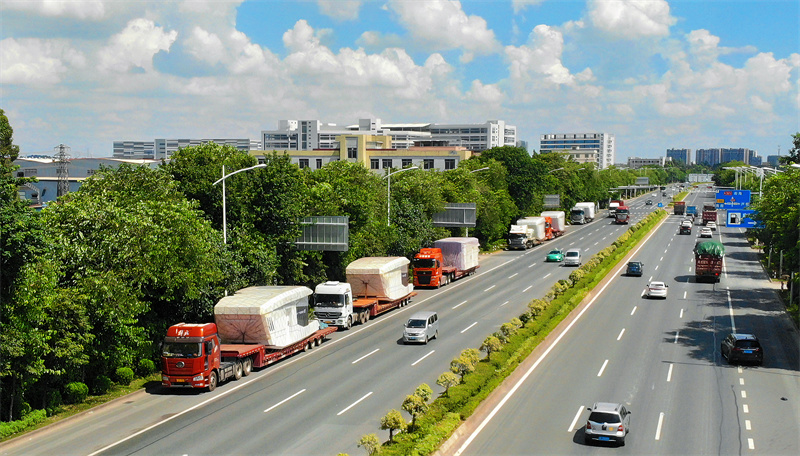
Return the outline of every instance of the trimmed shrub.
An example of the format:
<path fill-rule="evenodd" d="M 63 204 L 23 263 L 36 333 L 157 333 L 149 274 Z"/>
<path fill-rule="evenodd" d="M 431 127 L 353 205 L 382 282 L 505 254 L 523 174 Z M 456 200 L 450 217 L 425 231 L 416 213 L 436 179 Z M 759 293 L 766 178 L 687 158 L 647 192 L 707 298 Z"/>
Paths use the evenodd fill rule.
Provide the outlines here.
<path fill-rule="evenodd" d="M 110 390 L 113 385 L 112 380 L 108 377 L 104 375 L 99 375 L 95 380 L 93 384 L 93 388 L 92 390 L 93 394 L 98 395 L 102 395 L 106 393 Z"/>
<path fill-rule="evenodd" d="M 66 385 L 64 391 L 65 400 L 69 404 L 75 404 L 84 402 L 88 396 L 89 390 L 87 385 L 81 382 L 73 382 Z"/>
<path fill-rule="evenodd" d="M 127 386 L 132 382 L 134 378 L 134 374 L 133 370 L 127 367 L 121 367 L 116 370 L 115 375 L 116 381 L 118 384 Z"/>
<path fill-rule="evenodd" d="M 137 374 L 141 377 L 146 377 L 152 374 L 156 371 L 155 363 L 149 359 L 140 359 L 137 368 Z"/>
<path fill-rule="evenodd" d="M 20 420 L 8 422 L 0 422 L 0 439 L 4 439 L 12 435 L 23 431 L 42 422 L 47 418 L 47 414 L 45 410 L 35 410 L 26 414 L 24 418 Z"/>

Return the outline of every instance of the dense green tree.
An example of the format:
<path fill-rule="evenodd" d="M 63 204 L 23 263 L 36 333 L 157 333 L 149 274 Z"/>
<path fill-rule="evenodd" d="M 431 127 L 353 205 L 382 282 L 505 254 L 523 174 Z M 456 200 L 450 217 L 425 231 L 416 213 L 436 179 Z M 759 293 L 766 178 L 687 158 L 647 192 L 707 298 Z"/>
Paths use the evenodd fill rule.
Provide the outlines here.
<path fill-rule="evenodd" d="M 760 241 L 778 251 L 782 251 L 784 255 L 784 269 L 797 271 L 800 266 L 800 210 L 797 205 L 800 200 L 800 170 L 792 170 L 774 175 L 765 180 L 763 186 L 763 197 L 751 207 L 758 212 L 753 217 L 764 224 L 764 228 L 752 230 Z"/>
<path fill-rule="evenodd" d="M 781 164 L 800 164 L 800 132 L 799 132 L 792 135 L 792 148 L 788 150 L 788 155 L 780 157 Z"/>
<path fill-rule="evenodd" d="M 380 428 L 383 430 L 389 430 L 389 441 L 393 441 L 394 430 L 404 430 L 407 424 L 402 416 L 401 412 L 395 409 L 391 409 L 385 416 L 381 418 L 380 423 Z"/>
<path fill-rule="evenodd" d="M 541 211 L 543 194 L 537 182 L 541 181 L 549 170 L 546 159 L 533 160 L 526 149 L 518 147 L 505 146 L 493 148 L 483 152 L 478 159 L 482 163 L 492 158 L 506 166 L 508 192 L 518 209 L 518 213 L 514 217 L 531 215 Z"/>

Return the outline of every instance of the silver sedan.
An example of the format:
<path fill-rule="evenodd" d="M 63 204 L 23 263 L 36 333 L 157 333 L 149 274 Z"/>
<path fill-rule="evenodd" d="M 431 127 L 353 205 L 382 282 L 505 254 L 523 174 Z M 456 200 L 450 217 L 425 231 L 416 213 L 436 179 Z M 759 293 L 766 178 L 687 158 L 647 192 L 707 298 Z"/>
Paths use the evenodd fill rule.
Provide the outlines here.
<path fill-rule="evenodd" d="M 656 297 L 666 299 L 668 286 L 664 282 L 656 281 L 651 281 L 647 286 L 645 290 L 644 295 L 648 298 L 654 298 Z"/>

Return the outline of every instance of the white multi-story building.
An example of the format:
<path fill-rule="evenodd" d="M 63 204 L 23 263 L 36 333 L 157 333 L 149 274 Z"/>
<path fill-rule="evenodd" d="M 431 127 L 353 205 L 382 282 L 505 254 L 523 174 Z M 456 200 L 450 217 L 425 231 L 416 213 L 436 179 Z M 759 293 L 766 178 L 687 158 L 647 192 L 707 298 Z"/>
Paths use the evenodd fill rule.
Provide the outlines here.
<path fill-rule="evenodd" d="M 540 140 L 540 153 L 558 152 L 567 154 L 574 160 L 580 163 L 595 163 L 599 169 L 605 169 L 613 164 L 616 156 L 615 143 L 615 135 L 606 133 L 580 133 L 576 134 L 542 134 Z"/>
<path fill-rule="evenodd" d="M 663 157 L 651 158 L 629 157 L 627 161 L 627 167 L 632 169 L 636 169 L 641 168 L 645 166 L 649 166 L 654 165 L 663 167 L 667 162 L 671 162 L 673 160 L 671 158 Z"/>
<path fill-rule="evenodd" d="M 201 145 L 211 142 L 221 145 L 230 145 L 242 151 L 247 152 L 252 149 L 256 150 L 260 148 L 260 144 L 256 141 L 248 139 L 156 139 L 153 141 L 114 141 L 113 146 L 113 157 L 120 159 L 169 159 L 173 153 L 182 148 Z"/>

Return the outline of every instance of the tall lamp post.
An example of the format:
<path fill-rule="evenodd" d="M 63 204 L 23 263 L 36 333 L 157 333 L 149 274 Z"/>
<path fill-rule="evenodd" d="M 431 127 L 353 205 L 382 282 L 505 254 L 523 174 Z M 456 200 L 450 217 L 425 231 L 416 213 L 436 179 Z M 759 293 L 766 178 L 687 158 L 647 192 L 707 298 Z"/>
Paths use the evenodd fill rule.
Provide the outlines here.
<path fill-rule="evenodd" d="M 266 164 L 261 164 L 246 168 L 240 169 L 229 174 L 225 175 L 225 167 L 223 163 L 222 168 L 222 176 L 219 180 L 215 181 L 212 185 L 216 185 L 222 181 L 222 192 L 223 214 L 223 234 L 224 244 L 227 244 L 226 213 L 226 194 L 225 179 L 240 172 L 247 171 L 258 168 L 263 168 L 267 166 Z"/>
<path fill-rule="evenodd" d="M 391 204 L 390 195 L 390 189 L 391 181 L 390 177 L 391 175 L 410 170 L 418 169 L 420 168 L 416 166 L 412 166 L 412 167 L 401 169 L 390 173 L 383 177 L 383 178 L 387 179 L 387 226 L 390 226 L 390 202 Z"/>

